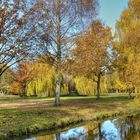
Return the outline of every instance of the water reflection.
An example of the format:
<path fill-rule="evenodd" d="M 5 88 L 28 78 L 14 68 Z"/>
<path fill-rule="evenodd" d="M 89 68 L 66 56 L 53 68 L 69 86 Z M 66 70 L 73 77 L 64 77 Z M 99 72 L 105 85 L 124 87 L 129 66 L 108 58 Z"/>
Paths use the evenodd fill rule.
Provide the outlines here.
<path fill-rule="evenodd" d="M 106 121 L 102 124 L 101 130 L 102 136 L 102 137 L 109 140 L 121 140 L 121 139 L 120 135 L 119 130 L 116 126 L 115 124 L 116 120 L 110 121 L 112 120 L 108 120 Z"/>
<path fill-rule="evenodd" d="M 83 126 L 70 129 L 66 131 L 62 132 L 58 132 L 55 134 L 50 135 L 38 136 L 33 138 L 25 139 L 28 140 L 140 140 L 140 115 L 138 116 L 132 117 L 128 117 L 124 119 L 121 119 L 107 120 L 102 123 L 96 123 L 98 122 L 91 123 L 91 122 Z"/>

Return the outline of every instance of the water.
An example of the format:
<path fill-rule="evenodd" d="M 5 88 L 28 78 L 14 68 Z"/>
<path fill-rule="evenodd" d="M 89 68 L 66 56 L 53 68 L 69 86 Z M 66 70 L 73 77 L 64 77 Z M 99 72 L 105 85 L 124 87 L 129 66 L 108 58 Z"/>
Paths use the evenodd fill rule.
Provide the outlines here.
<path fill-rule="evenodd" d="M 140 115 L 138 115 L 134 117 L 126 117 L 122 119 L 118 119 L 106 120 L 101 123 L 97 122 L 90 122 L 84 125 L 72 128 L 71 128 L 67 130 L 56 132 L 53 134 L 45 134 L 34 137 L 28 138 L 23 140 L 140 140 Z"/>

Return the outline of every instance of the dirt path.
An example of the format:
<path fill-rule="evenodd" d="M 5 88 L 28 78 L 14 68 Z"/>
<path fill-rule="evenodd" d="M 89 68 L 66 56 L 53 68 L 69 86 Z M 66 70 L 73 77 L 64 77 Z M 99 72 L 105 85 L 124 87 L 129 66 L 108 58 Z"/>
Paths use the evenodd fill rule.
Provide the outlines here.
<path fill-rule="evenodd" d="M 7 108 L 9 109 L 12 108 L 10 109 L 15 108 L 20 108 L 18 109 L 23 108 L 40 108 L 53 107 L 54 105 L 54 101 L 49 101 L 45 102 L 20 102 L 22 103 L 18 102 L 11 102 L 13 103 L 9 102 L 1 103 L 0 106 L 0 108 L 4 108 L 2 109 Z M 84 105 L 88 103 L 88 104 L 92 103 L 90 104 L 95 104 L 95 102 L 91 102 L 87 101 L 87 102 L 78 101 L 74 100 L 76 101 L 71 102 L 73 101 L 63 101 L 61 102 L 62 106 L 80 106 Z"/>
<path fill-rule="evenodd" d="M 45 103 L 46 102 L 42 103 L 38 102 L 40 103 L 8 103 L 0 104 L 0 108 L 35 108 L 44 107 L 48 107 L 53 106 L 53 102 L 49 102 Z"/>

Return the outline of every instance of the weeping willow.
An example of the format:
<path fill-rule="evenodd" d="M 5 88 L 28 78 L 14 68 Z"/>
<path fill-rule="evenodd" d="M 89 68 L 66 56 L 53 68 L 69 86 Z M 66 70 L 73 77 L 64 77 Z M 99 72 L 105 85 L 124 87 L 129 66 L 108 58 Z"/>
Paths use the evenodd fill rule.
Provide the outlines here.
<path fill-rule="evenodd" d="M 49 65 L 40 63 L 36 63 L 35 65 L 34 63 L 34 69 L 36 72 L 36 76 L 33 81 L 30 82 L 27 86 L 27 95 L 30 96 L 34 96 L 32 95 L 39 96 L 54 96 L 55 90 L 55 71 L 54 67 L 50 67 Z"/>
<path fill-rule="evenodd" d="M 26 91 L 28 96 L 40 96 L 51 97 L 55 96 L 55 85 L 56 81 L 55 83 L 56 72 L 54 67 L 50 67 L 49 65 L 40 63 L 37 63 L 33 65 L 36 75 L 36 76 L 33 81 L 30 82 L 27 86 L 27 87 Z M 67 95 L 68 93 L 68 89 L 67 84 L 63 83 L 61 89 L 61 95 Z"/>
<path fill-rule="evenodd" d="M 76 88 L 79 95 L 93 95 L 97 92 L 95 91 L 96 89 L 96 85 L 93 81 L 88 79 L 84 77 L 76 77 L 75 80 Z"/>
<path fill-rule="evenodd" d="M 40 63 L 37 63 L 33 65 L 36 75 L 35 79 L 28 84 L 27 87 L 26 91 L 28 96 L 40 96 L 51 97 L 55 96 L 55 82 L 56 72 L 54 67 L 50 67 L 49 65 Z M 95 93 L 96 85 L 93 81 L 88 79 L 84 77 L 77 77 L 72 81 L 75 83 L 75 87 L 79 95 L 94 95 Z M 69 95 L 69 89 L 68 84 L 64 78 L 63 81 L 61 88 L 61 96 L 65 95 Z"/>
<path fill-rule="evenodd" d="M 48 64 L 34 62 L 31 66 L 34 71 L 35 75 L 34 79 L 27 84 L 26 89 L 27 96 L 36 96 L 49 97 L 53 97 L 55 96 L 56 72 L 55 68 L 53 66 L 49 66 Z M 66 74 L 63 74 L 62 82 L 61 87 L 61 96 L 70 95 L 77 95 L 78 92 L 78 95 L 87 96 L 96 95 L 96 89 L 97 85 L 96 82 L 81 76 L 74 78 L 73 77 Z M 103 76 L 101 82 L 101 89 L 100 89 L 102 94 L 109 92 L 107 91 L 110 85 L 107 81 L 108 81 L 108 77 L 107 76 Z"/>

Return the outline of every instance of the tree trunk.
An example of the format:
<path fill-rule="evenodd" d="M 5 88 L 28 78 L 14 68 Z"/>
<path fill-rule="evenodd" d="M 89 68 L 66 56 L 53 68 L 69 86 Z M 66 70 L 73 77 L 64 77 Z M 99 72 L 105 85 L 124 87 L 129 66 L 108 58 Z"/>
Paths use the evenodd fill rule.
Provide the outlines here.
<path fill-rule="evenodd" d="M 22 92 L 21 97 L 25 97 L 26 95 L 26 83 L 22 83 Z"/>
<path fill-rule="evenodd" d="M 102 135 L 101 128 L 101 124 L 99 122 L 98 126 L 99 132 L 99 140 L 102 140 Z"/>
<path fill-rule="evenodd" d="M 56 135 L 56 140 L 61 140 L 61 137 L 59 131 Z"/>
<path fill-rule="evenodd" d="M 55 102 L 55 106 L 60 106 L 60 101 L 61 87 L 61 81 L 60 74 L 58 74 L 56 78 L 56 91 Z"/>
<path fill-rule="evenodd" d="M 100 99 L 100 84 L 101 74 L 98 75 L 97 84 L 97 99 Z"/>
<path fill-rule="evenodd" d="M 60 106 L 60 101 L 61 87 L 61 5 L 60 7 L 61 0 L 58 0 L 57 3 L 57 60 L 56 64 L 57 62 L 56 66 L 57 70 L 56 87 L 56 91 L 55 104 L 56 106 Z"/>
<path fill-rule="evenodd" d="M 69 81 L 67 85 L 68 87 L 68 94 L 70 97 L 71 93 L 71 88 L 70 83 Z"/>
<path fill-rule="evenodd" d="M 129 88 L 128 91 L 128 98 L 132 98 L 132 94 L 131 96 L 132 92 L 132 88 Z"/>
<path fill-rule="evenodd" d="M 50 97 L 50 92 L 48 87 L 47 85 L 46 97 Z"/>

